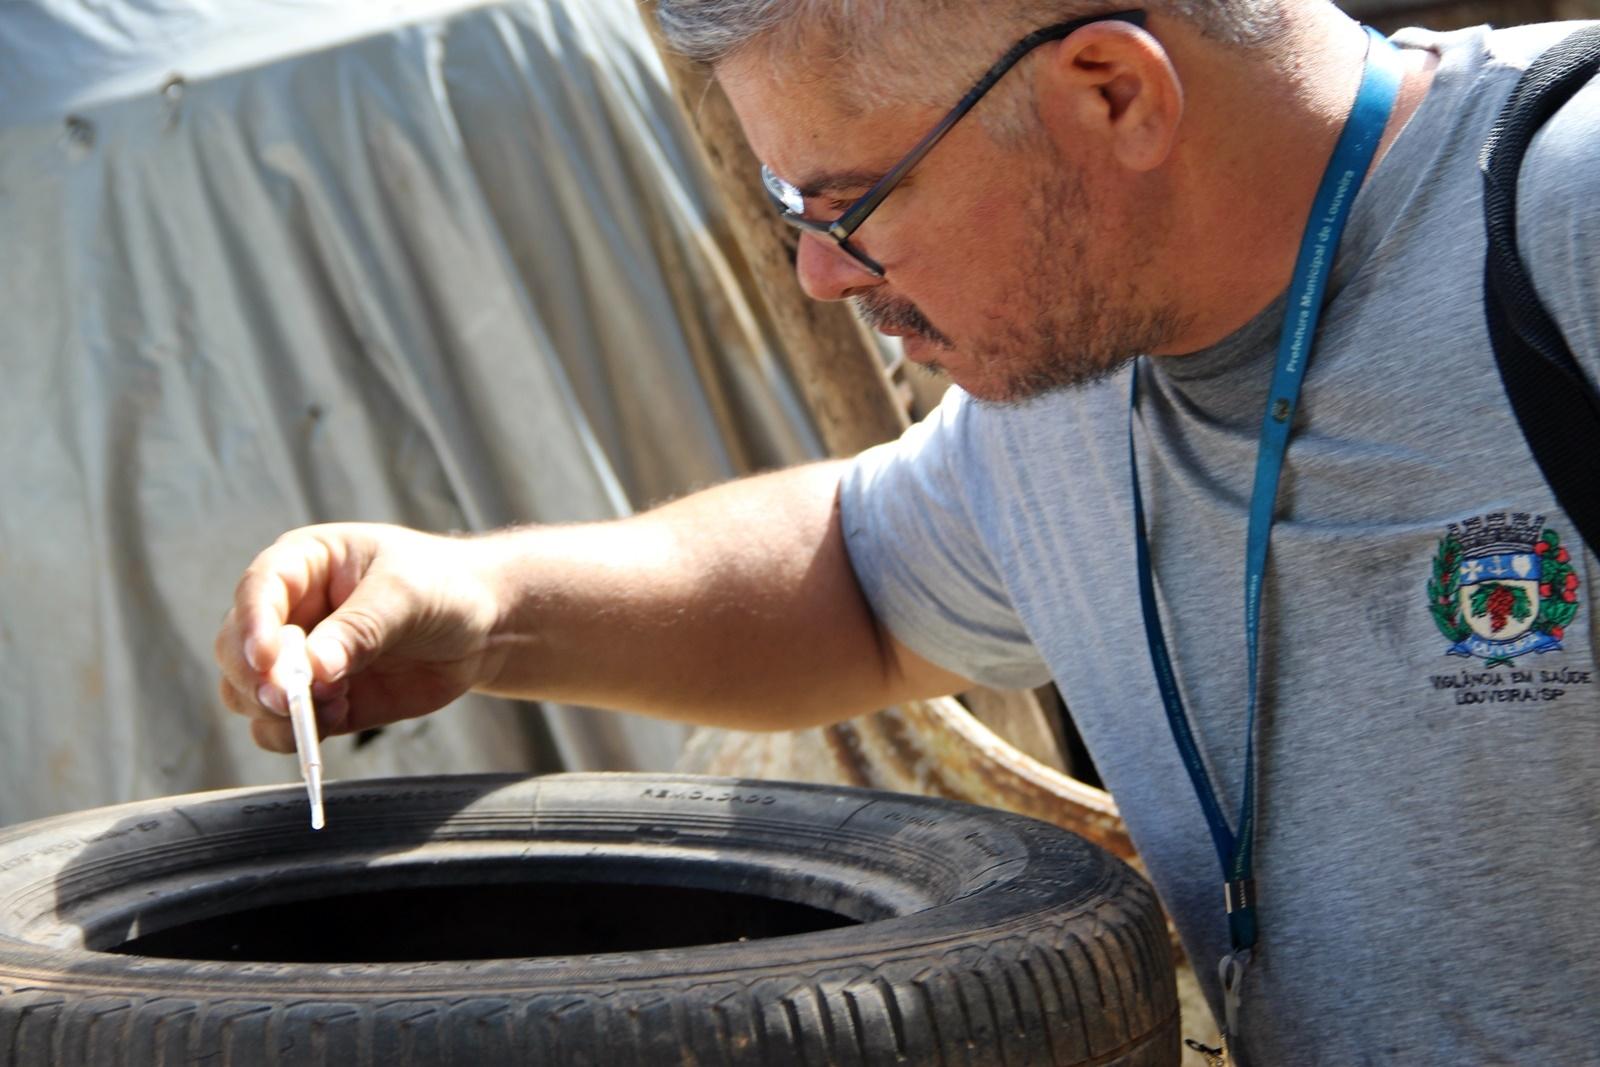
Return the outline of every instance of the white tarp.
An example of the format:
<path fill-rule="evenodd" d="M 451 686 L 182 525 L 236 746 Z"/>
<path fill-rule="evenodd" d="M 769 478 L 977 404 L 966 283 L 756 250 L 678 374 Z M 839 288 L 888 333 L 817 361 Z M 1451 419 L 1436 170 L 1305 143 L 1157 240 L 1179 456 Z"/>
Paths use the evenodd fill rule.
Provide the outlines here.
<path fill-rule="evenodd" d="M 347 0 L 0 0 L 0 652 L 0 823 L 151 795 L 294 778 L 293 759 L 261 753 L 216 698 L 210 643 L 243 565 L 285 528 L 321 520 L 393 521 L 441 530 L 608 517 L 687 488 L 817 451 L 785 375 L 707 226 L 703 186 L 633 0 L 351 3 Z M 670 767 L 683 735 L 677 727 L 574 709 L 532 709 L 471 697 L 443 714 L 393 728 L 359 750 L 349 738 L 325 746 L 331 776 L 543 768 Z"/>

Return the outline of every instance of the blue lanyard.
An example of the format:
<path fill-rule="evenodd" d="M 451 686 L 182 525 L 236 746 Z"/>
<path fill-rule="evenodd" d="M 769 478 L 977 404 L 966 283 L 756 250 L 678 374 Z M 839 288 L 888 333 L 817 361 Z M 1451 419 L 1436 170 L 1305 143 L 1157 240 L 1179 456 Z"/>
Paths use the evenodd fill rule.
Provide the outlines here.
<path fill-rule="evenodd" d="M 1133 430 L 1138 404 L 1138 367 L 1133 376 L 1130 422 L 1130 448 L 1140 596 L 1150 654 L 1171 730 L 1204 812 L 1223 871 L 1232 954 L 1222 960 L 1222 978 L 1228 1005 L 1227 1033 L 1236 1034 L 1237 990 L 1258 935 L 1253 865 L 1256 814 L 1254 737 L 1258 698 L 1258 653 L 1261 598 L 1277 494 L 1291 429 L 1331 270 L 1353 204 L 1391 115 L 1403 74 L 1397 49 L 1377 31 L 1368 28 L 1369 48 L 1365 73 L 1355 104 L 1328 166 L 1310 213 L 1288 298 L 1289 303 L 1262 431 L 1251 503 L 1247 543 L 1245 605 L 1248 682 L 1245 769 L 1237 834 L 1228 825 L 1204 764 L 1178 688 L 1157 605 Z"/>

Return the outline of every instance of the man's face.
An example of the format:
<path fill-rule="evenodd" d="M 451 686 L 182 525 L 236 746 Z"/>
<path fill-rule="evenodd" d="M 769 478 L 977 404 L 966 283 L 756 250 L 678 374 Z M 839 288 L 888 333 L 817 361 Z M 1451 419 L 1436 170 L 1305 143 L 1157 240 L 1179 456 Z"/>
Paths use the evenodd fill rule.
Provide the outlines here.
<path fill-rule="evenodd" d="M 1113 175 L 1092 173 L 1093 160 L 1067 160 L 1043 129 L 1033 129 L 1012 144 L 998 145 L 972 115 L 962 121 L 882 204 L 852 240 L 885 268 L 885 278 L 877 279 L 823 239 L 803 236 L 797 266 L 802 287 L 815 299 L 851 299 L 870 325 L 903 341 L 908 359 L 940 369 L 979 400 L 1007 403 L 1095 379 L 1142 353 L 1160 348 L 1178 329 L 1177 315 L 1146 295 L 1142 284 L 1159 249 L 1160 218 L 1116 191 Z M 806 215 L 820 220 L 835 217 L 895 163 L 943 116 L 940 108 L 890 107 L 853 115 L 836 101 L 827 81 L 761 56 L 729 59 L 717 72 L 758 156 L 777 174 L 807 192 Z"/>

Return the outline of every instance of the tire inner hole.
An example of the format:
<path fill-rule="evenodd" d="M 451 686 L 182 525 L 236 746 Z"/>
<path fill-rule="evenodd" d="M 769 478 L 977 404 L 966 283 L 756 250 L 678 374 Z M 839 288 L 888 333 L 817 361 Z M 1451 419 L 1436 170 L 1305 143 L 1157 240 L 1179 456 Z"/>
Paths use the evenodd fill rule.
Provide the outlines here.
<path fill-rule="evenodd" d="M 262 904 L 187 922 L 175 923 L 108 948 L 111 953 L 169 959 L 290 963 L 374 963 L 482 960 L 640 952 L 763 939 L 846 927 L 859 920 L 815 907 L 756 894 L 683 886 L 560 881 L 537 883 L 410 886 Z"/>

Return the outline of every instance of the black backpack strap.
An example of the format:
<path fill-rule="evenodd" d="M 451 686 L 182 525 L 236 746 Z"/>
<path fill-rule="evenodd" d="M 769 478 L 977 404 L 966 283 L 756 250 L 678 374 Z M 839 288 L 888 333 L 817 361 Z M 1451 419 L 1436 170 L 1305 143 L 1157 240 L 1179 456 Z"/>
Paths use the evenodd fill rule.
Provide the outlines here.
<path fill-rule="evenodd" d="M 1600 25 L 1576 32 L 1538 58 L 1525 72 L 1501 113 L 1481 156 L 1489 246 L 1486 269 L 1486 309 L 1490 336 L 1505 387 L 1524 436 L 1563 510 L 1570 516 L 1592 551 L 1600 552 L 1600 398 L 1534 288 L 1518 253 L 1516 215 L 1518 180 L 1524 154 L 1540 127 L 1600 70 Z"/>

